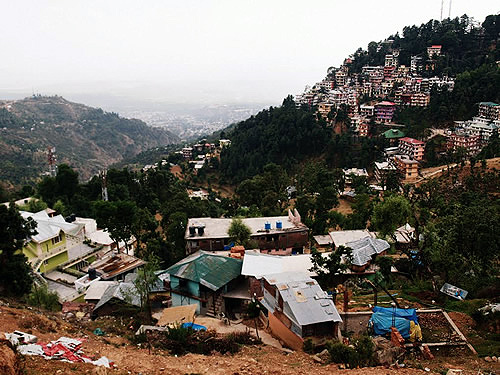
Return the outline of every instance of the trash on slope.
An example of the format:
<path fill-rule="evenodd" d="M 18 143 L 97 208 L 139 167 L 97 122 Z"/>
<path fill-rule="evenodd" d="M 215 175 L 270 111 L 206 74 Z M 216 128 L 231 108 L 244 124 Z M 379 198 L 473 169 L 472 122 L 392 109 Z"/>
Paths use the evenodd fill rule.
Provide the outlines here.
<path fill-rule="evenodd" d="M 75 363 L 76 362 L 90 363 L 99 366 L 104 366 L 108 368 L 114 364 L 108 360 L 110 359 L 103 356 L 97 360 L 93 360 L 84 354 L 81 348 L 82 344 L 82 341 L 66 337 L 60 337 L 59 339 L 46 344 L 41 342 L 37 344 L 32 343 L 24 345 L 18 345 L 17 350 L 20 354 L 27 355 L 38 355 L 43 357 L 46 359 L 52 359 Z"/>

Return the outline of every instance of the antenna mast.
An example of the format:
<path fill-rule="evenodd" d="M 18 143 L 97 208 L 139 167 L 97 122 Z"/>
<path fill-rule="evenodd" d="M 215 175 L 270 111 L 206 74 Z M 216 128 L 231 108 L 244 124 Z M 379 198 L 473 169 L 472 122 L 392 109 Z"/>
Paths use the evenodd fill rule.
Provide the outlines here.
<path fill-rule="evenodd" d="M 452 0 L 449 0 L 449 16 L 448 16 L 451 20 L 451 14 L 452 4 Z"/>
<path fill-rule="evenodd" d="M 56 164 L 55 147 L 51 147 L 49 146 L 47 150 L 47 158 L 49 166 L 49 175 L 53 177 L 55 177 L 56 176 L 57 168 Z"/>
<path fill-rule="evenodd" d="M 107 171 L 105 170 L 103 170 L 99 172 L 99 175 L 101 179 L 102 185 L 102 197 L 103 201 L 107 201 L 109 200 L 108 196 L 107 187 Z"/>
<path fill-rule="evenodd" d="M 441 0 L 441 6 L 440 17 L 440 21 L 442 21 L 443 14 L 443 10 L 444 0 Z"/>

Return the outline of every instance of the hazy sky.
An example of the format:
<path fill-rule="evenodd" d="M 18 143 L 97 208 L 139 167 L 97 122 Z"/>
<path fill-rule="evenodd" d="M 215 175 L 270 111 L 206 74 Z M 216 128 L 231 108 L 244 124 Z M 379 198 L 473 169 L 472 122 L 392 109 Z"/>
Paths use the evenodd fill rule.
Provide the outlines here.
<path fill-rule="evenodd" d="M 311 0 L 307 1 L 281 0 L 175 0 L 1 0 L 0 25 L 0 40 L 2 51 L 0 62 L 0 98 L 12 92 L 31 93 L 32 89 L 43 94 L 86 94 L 94 92 L 103 95 L 121 95 L 142 100 L 217 101 L 249 101 L 279 103 L 284 96 L 301 92 L 305 86 L 321 79 L 329 66 L 341 64 L 344 58 L 359 47 L 365 48 L 371 40 L 379 41 L 406 25 L 419 24 L 440 16 L 441 0 L 404 1 L 400 0 Z M 482 22 L 486 15 L 500 11 L 498 0 L 453 0 L 451 16 L 467 14 Z M 445 0 L 444 13 L 447 17 L 449 0 Z"/>

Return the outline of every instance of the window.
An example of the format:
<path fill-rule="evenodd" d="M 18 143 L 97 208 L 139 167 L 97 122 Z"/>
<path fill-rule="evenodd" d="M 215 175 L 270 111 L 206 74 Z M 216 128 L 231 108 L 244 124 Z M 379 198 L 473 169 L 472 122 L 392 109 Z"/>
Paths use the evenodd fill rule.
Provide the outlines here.
<path fill-rule="evenodd" d="M 61 232 L 58 236 L 52 239 L 52 244 L 54 244 L 58 243 L 62 241 L 62 236 Z"/>

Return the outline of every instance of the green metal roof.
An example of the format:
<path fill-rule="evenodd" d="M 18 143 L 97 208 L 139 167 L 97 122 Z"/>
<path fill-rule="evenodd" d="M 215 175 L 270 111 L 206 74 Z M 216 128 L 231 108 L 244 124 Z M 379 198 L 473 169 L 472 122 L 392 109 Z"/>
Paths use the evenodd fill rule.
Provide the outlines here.
<path fill-rule="evenodd" d="M 405 136 L 405 133 L 402 131 L 398 129 L 389 129 L 383 133 L 384 137 L 390 139 L 397 138 L 401 138 Z"/>
<path fill-rule="evenodd" d="M 242 260 L 232 258 L 225 256 L 200 251 L 184 259 L 167 269 L 166 272 L 172 276 L 197 282 L 214 291 L 219 289 L 241 274 Z"/>
<path fill-rule="evenodd" d="M 498 106 L 499 104 L 492 102 L 481 102 L 478 104 L 482 105 L 486 105 L 492 107 Z"/>

